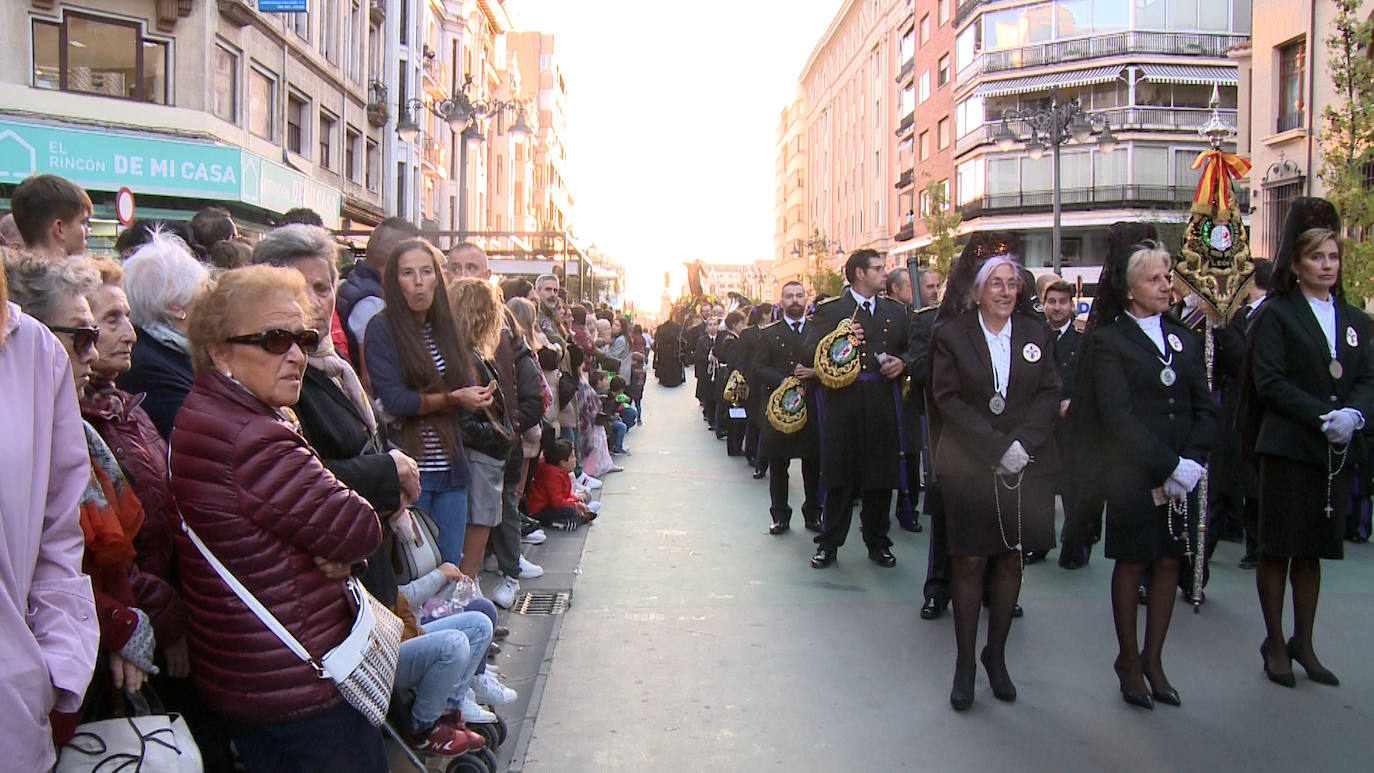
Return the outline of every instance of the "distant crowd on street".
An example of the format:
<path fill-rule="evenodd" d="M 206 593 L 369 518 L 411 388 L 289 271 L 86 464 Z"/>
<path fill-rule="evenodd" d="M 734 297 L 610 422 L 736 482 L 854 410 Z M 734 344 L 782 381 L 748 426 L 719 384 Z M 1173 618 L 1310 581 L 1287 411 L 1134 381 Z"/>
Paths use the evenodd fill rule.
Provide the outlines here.
<path fill-rule="evenodd" d="M 307 208 L 288 211 L 274 229 L 247 239 L 228 210 L 208 206 L 189 221 L 137 220 L 119 232 L 111 257 L 86 253 L 92 202 L 79 185 L 46 173 L 20 182 L 0 223 L 0 423 L 7 435 L 0 499 L 0 647 L 8 665 L 0 681 L 1 745 L 13 770 L 88 769 L 153 753 L 141 740 L 163 721 L 165 746 L 200 756 L 207 771 L 387 771 L 381 724 L 388 723 L 412 755 L 446 757 L 477 754 L 505 736 L 497 709 L 519 699 L 490 660 L 508 633 L 497 612 L 516 605 L 521 583 L 545 573 L 522 549 L 597 520 L 603 476 L 623 470 L 634 428 L 643 424 L 646 359 L 654 341 L 628 316 L 569 297 L 556 274 L 496 281 L 484 249 L 467 241 L 442 252 L 405 219 L 388 218 L 373 228 L 359 260 Z"/>
<path fill-rule="evenodd" d="M 1244 543 L 1240 569 L 1253 570 L 1267 636 L 1259 647 L 1264 674 L 1274 683 L 1293 688 L 1295 661 L 1313 682 L 1335 686 L 1340 680 L 1318 659 L 1314 642 L 1322 559 L 1343 559 L 1345 541 L 1369 541 L 1372 479 L 1365 417 L 1374 406 L 1374 357 L 1369 320 L 1342 288 L 1342 222 L 1330 202 L 1305 197 L 1294 202 L 1272 262 L 1258 258 L 1233 315 L 1219 322 L 1206 317 L 1196 296 L 1175 291 L 1174 258 L 1149 223 L 1112 225 L 1091 312 L 1078 315 L 1076 286 L 1047 271 L 1036 277 L 1022 264 L 1016 233 L 974 232 L 943 276 L 931 268 L 888 268 L 882 255 L 866 248 L 848 255 L 838 296 L 812 298 L 802 282 L 785 282 L 776 302 L 693 300 L 656 331 L 656 373 L 665 386 L 677 386 L 692 371 L 703 420 L 731 457 L 743 457 L 755 479 L 770 478 L 769 535 L 790 532 L 789 463 L 801 460 L 803 525 L 815 535 L 811 566 L 822 570 L 836 563 L 857 506 L 867 558 L 880 567 L 895 567 L 890 521 L 911 532 L 931 529 L 922 619 L 937 620 L 953 604 L 956 658 L 950 703 L 958 711 L 970 709 L 980 660 L 995 698 L 1013 702 L 1017 693 L 1007 667 L 1006 646 L 1012 619 L 1023 616 L 1019 595 L 1024 568 L 1058 549 L 1058 564 L 1069 571 L 1085 568 L 1097 541 L 1115 562 L 1109 591 L 1119 649 L 1114 667 L 1125 702 L 1144 708 L 1182 703 L 1165 673 L 1163 647 L 1177 597 L 1202 605 L 1212 557 L 1219 539 Z M 1291 588 L 1293 635 L 1285 637 L 1284 608 Z M 982 609 L 988 609 L 986 645 L 976 648 Z M 1065 519 L 1055 534 L 1056 496 Z"/>

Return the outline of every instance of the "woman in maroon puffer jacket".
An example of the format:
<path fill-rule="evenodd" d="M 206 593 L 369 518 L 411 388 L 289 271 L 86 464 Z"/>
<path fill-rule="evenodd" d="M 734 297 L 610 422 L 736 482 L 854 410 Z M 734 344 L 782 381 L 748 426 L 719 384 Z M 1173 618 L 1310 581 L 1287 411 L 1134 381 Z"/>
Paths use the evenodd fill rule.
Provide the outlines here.
<path fill-rule="evenodd" d="M 309 350 L 318 342 L 318 331 L 306 330 L 306 286 L 298 271 L 261 266 L 230 270 L 193 306 L 189 332 L 197 374 L 194 387 L 178 413 L 170 439 L 172 492 L 183 518 L 231 573 L 318 659 L 346 638 L 357 613 L 345 590 L 347 567 L 365 558 L 380 545 L 381 527 L 370 505 L 331 475 L 295 429 L 285 407 L 297 401 Z M 237 597 L 185 536 L 179 533 L 178 562 L 188 612 L 192 674 L 204 703 L 231 720 L 230 735 L 248 770 L 293 771 L 338 770 L 386 771 L 380 732 L 342 699 L 334 683 L 297 658 Z"/>

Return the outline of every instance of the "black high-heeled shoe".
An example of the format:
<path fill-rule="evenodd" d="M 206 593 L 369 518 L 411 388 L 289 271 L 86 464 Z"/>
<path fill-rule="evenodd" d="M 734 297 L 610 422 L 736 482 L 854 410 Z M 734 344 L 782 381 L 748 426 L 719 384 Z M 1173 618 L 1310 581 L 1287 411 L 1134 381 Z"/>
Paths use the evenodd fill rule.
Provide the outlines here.
<path fill-rule="evenodd" d="M 1181 706 L 1181 698 L 1177 690 L 1172 687 L 1161 689 L 1156 688 L 1152 679 L 1146 673 L 1145 677 L 1150 687 L 1152 699 L 1156 702 L 1177 707 Z"/>
<path fill-rule="evenodd" d="M 1153 710 L 1154 706 L 1154 702 L 1151 696 L 1148 692 L 1134 692 L 1128 691 L 1125 685 L 1123 670 L 1119 662 L 1114 662 L 1114 669 L 1120 682 L 1120 689 L 1124 702 L 1134 706 L 1148 710 Z"/>
<path fill-rule="evenodd" d="M 994 660 L 990 659 L 989 649 L 984 648 L 980 655 L 980 659 L 984 665 L 994 696 L 999 700 L 1007 702 L 1015 702 L 1017 694 L 1016 689 L 1010 677 L 1006 667 L 1004 657 Z"/>
<path fill-rule="evenodd" d="M 1260 651 L 1264 673 L 1268 679 L 1272 682 L 1288 688 L 1294 688 L 1296 685 L 1296 680 L 1294 675 L 1291 671 L 1285 674 L 1271 671 L 1265 654 L 1270 640 L 1266 638 L 1261 645 Z M 1290 657 L 1290 669 L 1291 667 L 1291 655 Z"/>
<path fill-rule="evenodd" d="M 1286 648 L 1290 661 L 1295 661 L 1302 665 L 1309 679 L 1320 684 L 1332 686 L 1339 686 L 1339 679 L 1329 670 L 1319 665 L 1314 669 L 1305 664 L 1298 658 L 1299 641 L 1296 636 L 1288 640 Z"/>
<path fill-rule="evenodd" d="M 965 669 L 960 669 L 956 664 L 956 671 L 950 696 L 950 704 L 955 711 L 962 712 L 970 708 L 974 700 L 974 684 L 976 676 L 976 666 L 972 665 Z"/>

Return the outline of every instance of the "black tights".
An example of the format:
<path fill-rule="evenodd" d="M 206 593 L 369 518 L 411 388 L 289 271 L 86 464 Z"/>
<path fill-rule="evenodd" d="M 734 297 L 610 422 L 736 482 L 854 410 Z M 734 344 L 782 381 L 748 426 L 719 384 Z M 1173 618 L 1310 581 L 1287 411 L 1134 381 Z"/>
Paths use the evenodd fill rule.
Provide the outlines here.
<path fill-rule="evenodd" d="M 1005 647 L 1021 585 L 1021 563 L 1017 552 L 1013 550 L 996 556 L 950 556 L 952 573 L 951 600 L 953 605 L 957 651 L 956 674 L 971 674 L 976 668 L 975 650 L 981 610 L 985 592 L 989 602 L 989 623 L 986 647 L 990 660 L 1000 662 L 1004 660 Z M 993 571 L 988 572 L 989 562 Z"/>
<path fill-rule="evenodd" d="M 1151 562 L 1147 604 L 1144 648 L 1140 650 L 1137 632 L 1138 610 L 1138 592 L 1147 564 L 1140 562 L 1117 561 L 1113 571 L 1111 592 L 1113 613 L 1119 650 L 1115 665 L 1122 687 L 1129 692 L 1147 692 L 1144 680 L 1147 675 L 1156 690 L 1169 690 L 1170 686 L 1162 668 L 1162 652 L 1174 606 L 1180 563 L 1178 557 L 1166 556 Z"/>
<path fill-rule="evenodd" d="M 1261 555 L 1257 566 L 1256 583 L 1266 630 L 1266 640 L 1263 654 L 1271 672 L 1278 674 L 1291 673 L 1291 666 L 1286 653 L 1283 629 L 1283 610 L 1286 585 L 1291 583 L 1293 591 L 1294 633 L 1297 660 L 1309 670 L 1321 667 L 1312 648 L 1314 621 L 1320 593 L 1321 575 L 1320 560 L 1316 558 L 1284 557 Z"/>

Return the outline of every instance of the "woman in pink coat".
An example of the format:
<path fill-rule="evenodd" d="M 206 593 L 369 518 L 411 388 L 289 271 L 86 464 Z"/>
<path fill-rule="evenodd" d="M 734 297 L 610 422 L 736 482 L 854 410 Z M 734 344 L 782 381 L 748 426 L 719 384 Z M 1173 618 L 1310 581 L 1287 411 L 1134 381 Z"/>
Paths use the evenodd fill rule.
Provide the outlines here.
<path fill-rule="evenodd" d="M 99 635 L 90 580 L 80 572 L 84 541 L 78 518 L 78 503 L 89 480 L 89 463 L 71 368 L 62 344 L 42 326 L 8 302 L 4 274 L 0 271 L 0 426 L 5 428 L 6 442 L 0 445 L 0 567 L 0 681 L 0 743 L 7 769 L 31 771 L 48 770 L 56 760 L 47 718 L 51 711 L 74 712 L 80 704 L 94 668 Z M 14 255 L 0 249 L 7 261 Z"/>

